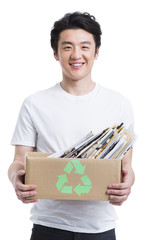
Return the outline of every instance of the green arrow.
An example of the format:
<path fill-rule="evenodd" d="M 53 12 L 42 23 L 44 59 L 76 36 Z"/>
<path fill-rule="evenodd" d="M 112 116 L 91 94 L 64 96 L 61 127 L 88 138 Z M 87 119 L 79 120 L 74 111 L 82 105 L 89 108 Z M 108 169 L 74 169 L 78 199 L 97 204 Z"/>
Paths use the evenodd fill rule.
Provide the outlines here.
<path fill-rule="evenodd" d="M 81 186 L 79 183 L 74 189 L 74 190 L 80 197 L 81 193 L 87 193 L 91 190 L 92 186 Z"/>
<path fill-rule="evenodd" d="M 85 175 L 81 177 L 81 179 L 84 185 L 91 185 L 92 184 L 88 176 L 86 175 Z"/>
<path fill-rule="evenodd" d="M 75 173 L 77 173 L 83 175 L 84 173 L 85 167 L 87 166 L 82 166 L 80 161 L 78 160 L 72 160 L 72 162 L 76 170 Z"/>
<path fill-rule="evenodd" d="M 61 191 L 61 193 L 72 193 L 72 186 L 64 186 Z"/>
<path fill-rule="evenodd" d="M 62 174 L 64 175 L 59 175 L 58 178 L 59 178 L 56 184 L 57 189 L 60 191 L 63 185 L 68 182 L 66 174 Z"/>
<path fill-rule="evenodd" d="M 64 171 L 68 173 L 68 174 L 72 171 L 73 167 L 71 161 L 69 161 L 66 166 L 65 165 Z"/>

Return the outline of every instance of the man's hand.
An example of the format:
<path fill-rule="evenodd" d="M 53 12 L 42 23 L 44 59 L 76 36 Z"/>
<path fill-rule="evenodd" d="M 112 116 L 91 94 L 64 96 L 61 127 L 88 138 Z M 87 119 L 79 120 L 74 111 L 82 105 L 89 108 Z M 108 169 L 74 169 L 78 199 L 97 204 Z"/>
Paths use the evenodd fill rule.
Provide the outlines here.
<path fill-rule="evenodd" d="M 29 197 L 34 197 L 36 194 L 36 186 L 34 185 L 26 185 L 24 184 L 25 168 L 25 156 L 26 152 L 32 152 L 34 151 L 34 147 L 33 147 L 17 145 L 15 147 L 15 154 L 13 163 L 10 166 L 8 170 L 8 176 L 13 185 L 14 188 L 17 196 L 19 200 L 20 200 L 24 203 L 30 203 L 37 202 L 37 199 L 25 199 Z"/>
<path fill-rule="evenodd" d="M 125 155 L 122 160 L 122 183 L 118 184 L 112 184 L 108 186 L 107 193 L 108 194 L 110 195 L 109 200 L 110 198 L 110 203 L 114 205 L 118 205 L 118 206 L 122 205 L 124 201 L 126 201 L 128 197 L 131 192 L 131 188 L 134 183 L 135 177 L 131 164 L 132 156 L 132 147 Z"/>
<path fill-rule="evenodd" d="M 132 181 L 131 183 L 130 178 L 128 171 L 129 170 L 123 169 L 122 172 L 122 183 L 118 184 L 113 184 L 109 185 L 107 192 L 110 196 L 109 199 L 110 199 L 110 203 L 114 205 L 118 205 L 118 206 L 122 205 L 124 201 L 126 201 L 128 197 L 131 192 Z"/>
<path fill-rule="evenodd" d="M 15 175 L 13 179 L 13 185 L 17 196 L 19 200 L 20 200 L 24 203 L 32 203 L 37 202 L 37 199 L 25 199 L 29 197 L 34 197 L 36 194 L 36 186 L 34 185 L 24 185 L 24 181 L 25 171 L 23 170 L 19 170 Z"/>

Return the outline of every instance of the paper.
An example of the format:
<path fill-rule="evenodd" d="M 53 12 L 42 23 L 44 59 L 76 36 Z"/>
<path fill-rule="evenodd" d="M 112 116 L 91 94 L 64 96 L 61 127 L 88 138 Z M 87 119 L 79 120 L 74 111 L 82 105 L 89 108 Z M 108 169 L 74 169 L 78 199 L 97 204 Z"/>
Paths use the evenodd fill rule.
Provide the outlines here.
<path fill-rule="evenodd" d="M 94 136 L 92 132 L 82 139 L 77 143 L 63 151 L 51 155 L 48 157 L 52 157 L 57 158 L 57 157 L 64 158 L 81 158 L 102 159 L 111 159 L 109 158 L 117 159 L 121 160 L 129 149 L 132 147 L 137 138 L 136 134 L 131 133 L 129 129 L 126 129 L 124 124 L 122 122 L 120 125 L 116 125 L 112 127 L 109 127 L 105 129 L 99 133 L 95 135 Z"/>

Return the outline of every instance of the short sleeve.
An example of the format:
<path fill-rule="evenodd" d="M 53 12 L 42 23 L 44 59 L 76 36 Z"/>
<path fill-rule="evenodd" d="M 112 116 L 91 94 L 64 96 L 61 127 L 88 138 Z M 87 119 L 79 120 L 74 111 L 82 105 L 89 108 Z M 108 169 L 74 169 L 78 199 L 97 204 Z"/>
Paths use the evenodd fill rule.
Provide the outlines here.
<path fill-rule="evenodd" d="M 121 119 L 122 117 L 122 122 L 124 122 L 127 129 L 128 129 L 132 132 L 134 133 L 134 116 L 132 104 L 130 102 L 127 98 L 124 98 L 122 106 L 122 114 Z"/>
<path fill-rule="evenodd" d="M 36 138 L 37 134 L 32 120 L 31 109 L 31 97 L 29 97 L 25 99 L 22 105 L 20 110 L 19 115 L 11 142 L 12 145 L 21 145 L 35 147 L 36 145 Z"/>

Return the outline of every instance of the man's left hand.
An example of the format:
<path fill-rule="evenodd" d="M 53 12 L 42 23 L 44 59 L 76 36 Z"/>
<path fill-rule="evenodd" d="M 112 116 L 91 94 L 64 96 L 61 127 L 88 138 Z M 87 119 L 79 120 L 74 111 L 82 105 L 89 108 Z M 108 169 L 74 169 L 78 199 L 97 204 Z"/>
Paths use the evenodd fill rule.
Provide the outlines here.
<path fill-rule="evenodd" d="M 130 178 L 129 171 L 126 169 L 122 169 L 122 183 L 118 184 L 112 184 L 108 186 L 107 194 L 109 194 L 110 195 L 109 200 L 110 198 L 110 203 L 114 205 L 120 206 L 122 205 L 124 201 L 126 201 L 128 197 L 131 192 L 131 187 L 133 183 L 132 182 Z"/>

